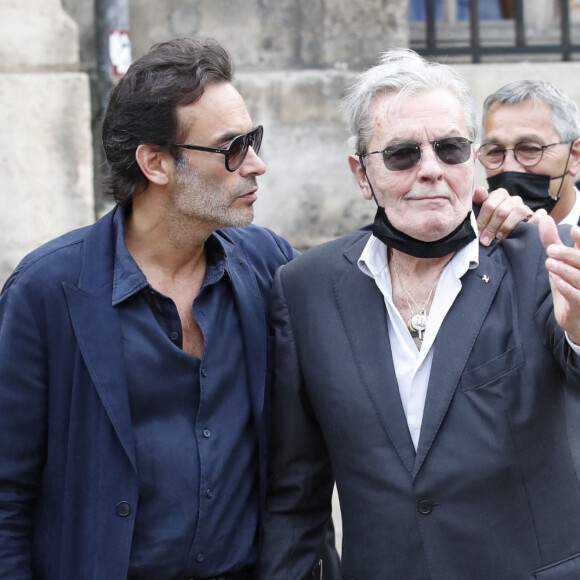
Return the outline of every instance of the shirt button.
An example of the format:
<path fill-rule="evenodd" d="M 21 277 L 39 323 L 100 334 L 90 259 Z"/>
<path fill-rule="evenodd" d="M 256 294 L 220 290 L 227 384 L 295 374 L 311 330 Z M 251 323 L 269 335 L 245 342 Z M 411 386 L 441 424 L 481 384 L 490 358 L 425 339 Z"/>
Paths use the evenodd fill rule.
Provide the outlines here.
<path fill-rule="evenodd" d="M 211 435 L 211 433 L 209 429 L 204 429 L 203 431 L 203 435 L 205 438 L 209 438 Z"/>
<path fill-rule="evenodd" d="M 417 505 L 418 512 L 423 515 L 427 515 L 431 513 L 433 506 L 432 502 L 428 500 L 420 500 Z"/>
<path fill-rule="evenodd" d="M 179 336 L 180 335 L 176 332 L 171 332 L 169 336 L 172 341 L 174 341 L 178 340 Z"/>
<path fill-rule="evenodd" d="M 131 507 L 128 501 L 120 501 L 116 506 L 116 514 L 122 517 L 125 517 L 129 515 L 131 511 Z"/>
<path fill-rule="evenodd" d="M 212 498 L 213 496 L 213 492 L 212 490 L 208 488 L 206 492 L 206 496 L 209 498 Z"/>
<path fill-rule="evenodd" d="M 204 555 L 203 553 L 199 553 L 196 558 L 197 561 L 199 562 L 203 562 L 204 560 Z"/>

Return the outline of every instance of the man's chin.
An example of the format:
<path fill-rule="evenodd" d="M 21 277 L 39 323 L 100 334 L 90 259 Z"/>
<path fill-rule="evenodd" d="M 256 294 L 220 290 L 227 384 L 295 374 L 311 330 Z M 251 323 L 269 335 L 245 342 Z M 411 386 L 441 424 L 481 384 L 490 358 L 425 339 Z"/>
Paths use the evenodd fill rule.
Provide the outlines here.
<path fill-rule="evenodd" d="M 254 214 L 253 210 L 246 212 L 241 212 L 235 215 L 231 215 L 226 226 L 225 224 L 223 227 L 243 227 L 252 224 L 254 218 Z"/>

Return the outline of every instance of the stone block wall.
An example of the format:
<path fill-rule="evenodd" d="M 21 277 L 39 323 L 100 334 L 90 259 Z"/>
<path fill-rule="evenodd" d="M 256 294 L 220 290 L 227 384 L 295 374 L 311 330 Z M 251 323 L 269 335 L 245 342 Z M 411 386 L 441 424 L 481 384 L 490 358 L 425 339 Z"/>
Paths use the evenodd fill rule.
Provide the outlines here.
<path fill-rule="evenodd" d="M 374 211 L 354 189 L 346 161 L 346 131 L 338 105 L 351 71 L 361 69 L 373 63 L 378 53 L 390 46 L 408 45 L 407 4 L 405 0 L 368 0 L 364 2 L 307 0 L 170 0 L 161 3 L 141 0 L 129 0 L 132 51 L 134 58 L 141 56 L 155 43 L 181 36 L 214 37 L 230 51 L 235 63 L 237 84 L 241 89 L 255 122 L 265 124 L 265 136 L 262 153 L 269 169 L 260 182 L 259 200 L 256 206 L 256 222 L 283 232 L 301 249 L 365 222 Z M 63 0 L 64 6 L 79 25 L 82 63 L 86 71 L 94 78 L 94 33 L 92 15 L 94 0 Z M 97 207 L 104 212 L 111 204 L 97 195 Z"/>
<path fill-rule="evenodd" d="M 266 127 L 262 155 L 269 169 L 259 182 L 256 222 L 276 230 L 302 249 L 370 222 L 375 211 L 374 204 L 363 199 L 349 170 L 346 126 L 338 105 L 354 73 L 372 64 L 380 51 L 409 43 L 406 0 L 370 0 L 354 2 L 341 0 L 171 0 L 161 3 L 150 0 L 130 0 L 133 57 L 141 56 L 152 44 L 179 36 L 214 36 L 228 48 L 236 64 L 236 82 L 247 102 L 253 121 Z M 24 252 L 52 236 L 95 219 L 92 201 L 91 99 L 87 77 L 95 77 L 94 0 L 61 0 L 30 0 L 24 9 L 18 0 L 4 0 L 0 5 L 0 30 L 7 41 L 0 45 L 0 120 L 4 129 L 0 134 L 0 242 L 0 280 L 4 278 Z M 577 63 L 523 63 L 458 65 L 473 86 L 480 107 L 487 94 L 513 78 L 545 78 L 570 93 L 580 104 L 580 82 L 576 73 Z M 485 184 L 482 170 L 478 169 L 477 184 Z"/>
<path fill-rule="evenodd" d="M 254 122 L 263 124 L 265 131 L 261 154 L 267 166 L 266 174 L 259 179 L 258 201 L 255 206 L 256 223 L 268 226 L 291 240 L 296 247 L 303 249 L 358 227 L 370 220 L 375 210 L 358 192 L 358 187 L 348 168 L 347 130 L 339 106 L 346 84 L 353 74 L 346 71 L 300 71 L 272 72 L 259 74 L 239 73 L 236 81 L 241 93 L 245 96 Z"/>
<path fill-rule="evenodd" d="M 162 3 L 130 0 L 132 42 L 135 56 L 143 54 L 153 43 L 179 36 L 213 37 L 224 44 L 234 56 L 238 70 L 265 70 L 346 68 L 357 69 L 372 63 L 377 52 L 389 46 L 404 46 L 408 44 L 407 2 L 403 0 L 367 0 L 363 1 L 341 0 L 168 0 Z"/>
<path fill-rule="evenodd" d="M 3 0 L 0 6 L 0 96 L 0 226 L 0 286 L 24 254 L 44 242 L 71 229 L 85 225 L 94 220 L 94 207 L 90 95 L 87 75 L 79 71 L 77 25 L 63 10 L 59 0 L 30 0 L 25 3 L 14 0 Z"/>

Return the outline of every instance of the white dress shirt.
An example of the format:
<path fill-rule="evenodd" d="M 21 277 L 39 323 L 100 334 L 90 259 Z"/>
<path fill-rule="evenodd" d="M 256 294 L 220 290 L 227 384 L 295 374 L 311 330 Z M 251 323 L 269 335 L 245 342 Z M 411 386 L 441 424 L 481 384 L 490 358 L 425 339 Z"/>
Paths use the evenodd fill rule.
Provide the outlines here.
<path fill-rule="evenodd" d="M 475 239 L 455 254 L 451 261 L 446 265 L 439 279 L 428 317 L 428 322 L 420 351 L 418 350 L 407 326 L 407 321 L 403 320 L 392 299 L 392 285 L 387 254 L 387 246 L 374 236 L 370 237 L 358 261 L 358 266 L 363 273 L 374 279 L 385 300 L 387 312 L 387 323 L 391 348 L 391 352 L 402 404 L 413 443 L 416 451 L 418 445 L 433 357 L 433 344 L 443 321 L 461 289 L 461 277 L 470 269 L 477 268 L 479 261 L 479 235 Z M 580 346 L 572 341 L 566 331 L 565 335 L 569 345 L 576 354 L 580 355 Z M 471 217 L 472 228 L 478 232 L 475 218 L 472 212 Z M 577 189 L 577 200 L 574 207 L 580 213 L 579 194 Z"/>
<path fill-rule="evenodd" d="M 569 213 L 564 219 L 559 222 L 559 224 L 578 225 L 580 221 L 580 194 L 579 190 L 575 187 L 575 192 L 576 196 L 574 205 Z"/>
<path fill-rule="evenodd" d="M 470 269 L 477 268 L 479 260 L 479 246 L 478 237 L 456 253 L 452 259 L 445 267 L 439 279 L 428 317 L 428 322 L 420 351 L 418 350 L 407 326 L 393 302 L 391 277 L 388 265 L 387 247 L 375 237 L 371 235 L 358 261 L 358 265 L 363 273 L 374 279 L 384 298 L 387 311 L 387 321 L 392 357 L 402 403 L 412 440 L 416 450 L 418 445 L 433 356 L 433 344 L 445 317 L 461 289 L 461 277 Z M 478 232 L 475 218 L 472 212 L 471 220 L 474 230 Z"/>

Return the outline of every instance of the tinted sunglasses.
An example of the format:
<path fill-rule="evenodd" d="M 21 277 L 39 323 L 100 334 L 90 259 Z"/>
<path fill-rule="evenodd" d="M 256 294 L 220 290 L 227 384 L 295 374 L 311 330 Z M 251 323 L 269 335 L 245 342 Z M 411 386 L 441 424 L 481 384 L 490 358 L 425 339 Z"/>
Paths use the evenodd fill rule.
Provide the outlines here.
<path fill-rule="evenodd" d="M 407 170 L 419 164 L 422 156 L 421 149 L 421 145 L 425 143 L 430 143 L 433 147 L 436 157 L 442 162 L 446 164 L 452 165 L 464 163 L 470 158 L 472 141 L 462 137 L 449 137 L 435 140 L 429 140 L 416 143 L 401 143 L 389 146 L 382 150 L 370 152 L 360 156 L 361 157 L 374 154 L 382 154 L 384 164 L 386 168 L 392 171 L 402 171 Z"/>
<path fill-rule="evenodd" d="M 241 166 L 245 159 L 249 148 L 252 147 L 257 155 L 260 149 L 263 135 L 263 126 L 260 125 L 250 132 L 236 137 L 224 148 L 218 148 L 201 146 L 186 144 L 174 144 L 174 146 L 187 149 L 222 154 L 225 156 L 225 166 L 228 171 L 234 172 Z"/>

